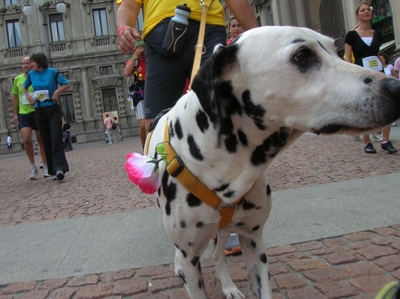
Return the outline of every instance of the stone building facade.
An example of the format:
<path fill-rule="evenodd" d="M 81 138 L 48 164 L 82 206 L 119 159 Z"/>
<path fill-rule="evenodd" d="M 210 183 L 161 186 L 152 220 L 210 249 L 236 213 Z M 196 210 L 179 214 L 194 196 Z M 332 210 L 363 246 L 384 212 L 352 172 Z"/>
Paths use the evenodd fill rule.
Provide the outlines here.
<path fill-rule="evenodd" d="M 1 0 L 0 7 L 0 98 L 0 134 L 3 152 L 6 150 L 4 145 L 7 133 L 11 134 L 17 150 L 21 147 L 22 140 L 18 129 L 12 121 L 11 91 L 14 77 L 21 73 L 21 64 L 22 58 L 35 52 L 44 52 L 50 56 L 52 65 L 65 75 L 71 83 L 71 88 L 61 96 L 61 105 L 64 115 L 73 127 L 72 136 L 79 143 L 104 140 L 103 119 L 105 112 L 112 112 L 117 114 L 122 126 L 123 136 L 135 136 L 138 132 L 138 125 L 134 113 L 126 99 L 128 93 L 123 70 L 128 57 L 120 54 L 116 47 L 115 22 L 117 7 L 114 0 L 65 0 L 68 10 L 64 13 L 56 12 L 56 5 L 59 0 L 47 0 L 41 8 L 34 6 L 31 0 Z M 339 55 L 343 50 L 345 33 L 356 26 L 355 9 L 360 0 L 249 0 L 254 9 L 260 25 L 287 25 L 308 27 L 334 38 Z M 374 25 L 385 34 L 386 41 L 384 48 L 392 54 L 393 60 L 400 55 L 400 0 L 368 0 L 375 10 Z M 29 16 L 23 15 L 23 7 L 28 3 L 32 4 L 33 14 Z M 225 8 L 226 18 L 230 16 L 229 10 Z"/>

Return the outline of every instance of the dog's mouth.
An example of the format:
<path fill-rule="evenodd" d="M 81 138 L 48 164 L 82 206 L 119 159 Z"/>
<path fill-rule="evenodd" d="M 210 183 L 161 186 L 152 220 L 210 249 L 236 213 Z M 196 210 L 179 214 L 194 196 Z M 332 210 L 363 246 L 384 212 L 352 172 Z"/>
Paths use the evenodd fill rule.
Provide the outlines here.
<path fill-rule="evenodd" d="M 327 125 L 319 129 L 314 129 L 316 128 L 311 129 L 312 132 L 318 135 L 323 134 L 334 134 L 340 132 L 345 133 L 350 135 L 360 133 L 362 132 L 371 130 L 373 128 L 357 128 L 349 127 L 344 125 L 340 125 L 330 124 L 332 125 Z"/>

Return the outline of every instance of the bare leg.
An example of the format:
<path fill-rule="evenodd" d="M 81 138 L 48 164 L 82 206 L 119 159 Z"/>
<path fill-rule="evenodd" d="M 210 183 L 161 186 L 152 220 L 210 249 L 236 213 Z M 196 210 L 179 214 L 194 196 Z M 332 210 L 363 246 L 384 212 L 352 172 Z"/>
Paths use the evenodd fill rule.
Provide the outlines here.
<path fill-rule="evenodd" d="M 154 119 L 146 119 L 145 122 L 145 129 L 146 135 L 147 135 L 149 131 L 149 127 L 153 120 Z"/>
<path fill-rule="evenodd" d="M 382 141 L 387 141 L 389 140 L 390 130 L 391 132 L 391 128 L 392 127 L 389 126 L 385 127 L 382 131 Z"/>
<path fill-rule="evenodd" d="M 145 121 L 144 119 L 140 119 L 139 122 L 139 134 L 142 146 L 143 147 L 144 147 L 146 138 L 146 126 Z"/>
<path fill-rule="evenodd" d="M 369 144 L 367 143 L 371 143 L 370 137 L 369 134 L 367 135 L 363 135 L 364 145 Z"/>
<path fill-rule="evenodd" d="M 28 127 L 22 127 L 21 130 L 22 137 L 25 151 L 31 165 L 35 164 L 34 155 L 34 151 L 33 147 L 31 133 L 32 135 L 32 128 Z"/>
<path fill-rule="evenodd" d="M 43 164 L 46 165 L 47 165 L 47 161 L 43 144 L 41 136 L 39 130 L 36 130 L 36 137 L 39 148 L 39 149 Z"/>

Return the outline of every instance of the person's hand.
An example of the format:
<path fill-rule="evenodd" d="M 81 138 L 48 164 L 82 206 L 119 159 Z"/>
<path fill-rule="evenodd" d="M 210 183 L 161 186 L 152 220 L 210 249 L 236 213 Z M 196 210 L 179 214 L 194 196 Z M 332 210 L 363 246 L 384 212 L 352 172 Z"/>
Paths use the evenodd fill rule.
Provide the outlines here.
<path fill-rule="evenodd" d="M 117 40 L 117 45 L 120 52 L 126 55 L 130 53 L 134 53 L 136 49 L 135 42 L 137 39 L 141 39 L 141 35 L 140 34 L 137 30 L 129 26 L 124 28 L 118 33 Z"/>
<path fill-rule="evenodd" d="M 31 105 L 34 105 L 35 101 L 35 99 L 31 96 L 29 95 L 27 98 L 27 99 Z"/>
<path fill-rule="evenodd" d="M 16 114 L 13 115 L 13 120 L 16 125 L 18 125 L 19 121 L 18 120 L 18 115 Z"/>
<path fill-rule="evenodd" d="M 56 90 L 53 94 L 52 99 L 53 102 L 58 102 L 58 94 Z"/>
<path fill-rule="evenodd" d="M 137 47 L 134 53 L 134 54 L 138 59 L 142 60 L 146 59 L 145 58 L 144 46 L 140 46 L 138 47 Z"/>

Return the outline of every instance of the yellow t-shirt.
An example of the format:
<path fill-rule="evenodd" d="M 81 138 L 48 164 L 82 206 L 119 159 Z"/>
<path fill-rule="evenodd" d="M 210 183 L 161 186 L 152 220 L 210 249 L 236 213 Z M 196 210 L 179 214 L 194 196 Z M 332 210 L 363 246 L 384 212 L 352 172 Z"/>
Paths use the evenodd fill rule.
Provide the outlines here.
<path fill-rule="evenodd" d="M 142 39 L 164 19 L 175 15 L 175 9 L 177 5 L 182 5 L 185 1 L 191 10 L 190 19 L 197 21 L 201 20 L 202 7 L 199 0 L 158 0 L 160 1 L 152 0 L 132 0 L 143 6 L 143 12 L 144 26 L 142 35 Z M 223 8 L 219 0 L 214 0 L 211 5 L 207 13 L 207 24 L 225 26 L 225 24 Z M 204 0 L 205 4 L 209 6 L 210 0 Z M 117 0 L 117 4 L 119 4 L 124 0 Z"/>

